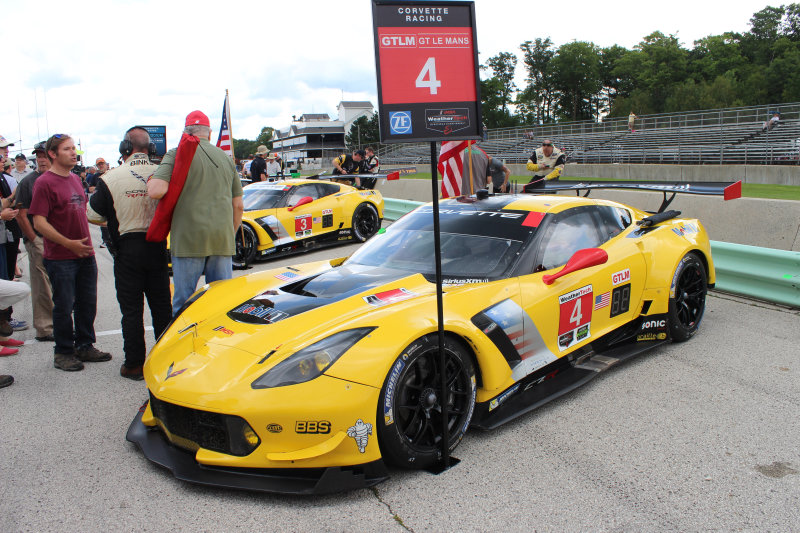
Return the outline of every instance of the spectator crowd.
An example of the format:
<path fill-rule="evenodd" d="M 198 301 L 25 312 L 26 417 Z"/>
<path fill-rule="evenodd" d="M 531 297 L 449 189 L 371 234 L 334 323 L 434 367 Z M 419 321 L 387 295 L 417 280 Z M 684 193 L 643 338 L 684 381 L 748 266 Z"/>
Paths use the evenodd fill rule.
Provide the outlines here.
<path fill-rule="evenodd" d="M 113 355 L 94 346 L 98 271 L 89 223 L 101 226 L 102 244 L 113 256 L 116 294 L 122 316 L 123 354 L 120 376 L 141 381 L 146 352 L 143 302 L 147 300 L 156 340 L 195 290 L 201 276 L 207 282 L 231 278 L 236 233 L 243 214 L 242 186 L 232 159 L 209 142 L 211 131 L 208 117 L 198 110 L 188 114 L 179 146 L 167 152 L 158 166 L 150 161 L 156 150 L 146 130 L 135 126 L 126 131 L 119 144 L 120 166 L 111 169 L 103 158 L 96 159 L 94 167 L 79 167 L 75 142 L 68 134 L 55 134 L 34 146 L 35 170 L 28 168 L 28 157 L 20 152 L 11 160 L 8 150 L 16 144 L 0 135 L 0 197 L 0 357 L 16 355 L 25 343 L 12 335 L 31 326 L 14 316 L 13 305 L 30 296 L 35 341 L 53 343 L 53 367 L 66 371 L 81 371 L 86 363 L 110 361 Z M 21 241 L 27 253 L 30 286 L 20 280 L 22 273 L 16 265 Z M 166 238 L 170 234 L 174 295 L 170 291 Z M 14 377 L 0 374 L 0 389 L 13 384 Z M 276 175 L 281 167 L 265 168 L 266 176 Z"/>

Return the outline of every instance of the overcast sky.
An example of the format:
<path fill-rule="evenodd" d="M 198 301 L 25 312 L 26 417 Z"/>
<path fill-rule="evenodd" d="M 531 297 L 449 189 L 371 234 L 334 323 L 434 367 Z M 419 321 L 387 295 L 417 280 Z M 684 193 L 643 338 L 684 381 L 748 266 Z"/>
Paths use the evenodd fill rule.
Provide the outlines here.
<path fill-rule="evenodd" d="M 367 100 L 377 103 L 370 0 L 300 0 L 273 2 L 247 0 L 220 2 L 169 0 L 83 0 L 79 2 L 41 0 L 36 2 L 2 2 L 2 43 L 6 77 L 0 85 L 0 134 L 17 144 L 10 149 L 13 155 L 54 133 L 67 133 L 79 140 L 89 162 L 100 156 L 112 162 L 118 157 L 117 147 L 126 129 L 135 124 L 167 125 L 168 146 L 176 147 L 186 114 L 197 108 L 209 115 L 215 143 L 226 89 L 230 91 L 233 136 L 253 140 L 264 126 L 286 128 L 293 114 L 326 113 L 336 118 L 336 105 L 342 100 Z M 739 0 L 735 2 L 674 0 L 669 2 L 571 0 L 536 2 L 501 0 L 476 0 L 477 36 L 481 63 L 502 51 L 518 53 L 521 42 L 550 36 L 556 46 L 573 40 L 590 41 L 602 47 L 617 44 L 630 49 L 654 30 L 675 34 L 688 49 L 695 39 L 728 31 L 747 31 L 751 14 L 777 2 Z"/>

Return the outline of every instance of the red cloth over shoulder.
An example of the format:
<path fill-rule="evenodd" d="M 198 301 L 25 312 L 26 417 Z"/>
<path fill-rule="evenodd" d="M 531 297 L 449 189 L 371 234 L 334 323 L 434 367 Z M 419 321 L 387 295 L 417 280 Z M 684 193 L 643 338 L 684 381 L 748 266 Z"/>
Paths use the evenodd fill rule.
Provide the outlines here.
<path fill-rule="evenodd" d="M 172 217 L 174 210 L 183 188 L 195 153 L 199 144 L 199 138 L 183 133 L 176 152 L 174 165 L 167 192 L 157 204 L 155 213 L 147 232 L 146 240 L 152 242 L 161 242 L 165 240 L 170 231 Z"/>

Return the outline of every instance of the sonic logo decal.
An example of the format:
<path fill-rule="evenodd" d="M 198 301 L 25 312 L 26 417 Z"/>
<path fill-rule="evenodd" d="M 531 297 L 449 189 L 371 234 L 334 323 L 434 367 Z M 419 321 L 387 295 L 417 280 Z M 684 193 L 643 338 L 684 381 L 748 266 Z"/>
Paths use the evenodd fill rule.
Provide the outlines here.
<path fill-rule="evenodd" d="M 360 453 L 365 453 L 365 449 L 368 444 L 369 437 L 372 433 L 372 424 L 368 423 L 364 423 L 362 419 L 358 419 L 356 423 L 347 429 L 347 435 L 355 440 L 355 441 Z"/>

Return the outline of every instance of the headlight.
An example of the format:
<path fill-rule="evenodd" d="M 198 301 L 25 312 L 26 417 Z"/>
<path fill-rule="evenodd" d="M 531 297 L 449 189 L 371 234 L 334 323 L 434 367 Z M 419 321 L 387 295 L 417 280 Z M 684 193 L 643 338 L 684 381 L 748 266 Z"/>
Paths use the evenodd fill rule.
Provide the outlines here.
<path fill-rule="evenodd" d="M 339 332 L 309 346 L 295 353 L 268 371 L 251 384 L 251 388 L 256 389 L 278 387 L 306 382 L 316 378 L 321 375 L 352 346 L 375 329 L 374 327 L 365 327 Z"/>

